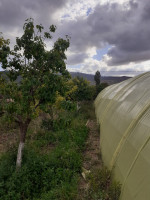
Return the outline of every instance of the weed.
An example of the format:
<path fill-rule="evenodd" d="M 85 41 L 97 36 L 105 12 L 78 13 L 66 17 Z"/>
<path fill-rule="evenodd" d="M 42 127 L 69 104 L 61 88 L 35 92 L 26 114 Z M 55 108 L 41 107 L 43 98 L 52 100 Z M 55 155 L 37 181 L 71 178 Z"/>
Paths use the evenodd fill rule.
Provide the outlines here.
<path fill-rule="evenodd" d="M 120 195 L 121 190 L 121 186 L 119 182 L 113 181 L 112 182 L 111 176 L 111 172 L 105 167 L 100 168 L 102 169 L 98 169 L 91 173 L 88 178 L 89 179 L 90 187 L 89 191 L 86 193 L 85 194 L 85 199 L 94 200 L 100 200 L 98 199 L 105 200 L 118 200 Z"/>
<path fill-rule="evenodd" d="M 121 184 L 119 182 L 113 181 L 110 186 L 108 190 L 108 194 L 110 198 L 110 199 L 114 200 L 118 200 L 120 196 L 121 190 Z"/>
<path fill-rule="evenodd" d="M 78 111 L 82 114 L 84 114 L 84 117 L 87 119 L 95 119 L 95 115 L 94 104 L 93 103 L 89 101 L 84 101 L 86 102 L 82 102 L 81 107 L 82 108 Z"/>
<path fill-rule="evenodd" d="M 0 193 L 1 199 L 6 200 L 10 199 L 15 200 L 20 200 L 37 198 L 40 195 L 49 191 L 58 189 L 58 187 L 62 188 L 66 188 L 66 184 L 72 188 L 73 186 L 71 185 L 72 179 L 78 175 L 76 174 L 80 171 L 81 165 L 81 157 L 78 153 L 68 149 L 63 148 L 62 150 L 58 148 L 49 155 L 41 155 L 34 151 L 30 149 L 25 149 L 23 163 L 21 170 L 18 172 L 16 172 L 15 167 L 15 162 L 14 155 L 8 155 L 1 160 L 0 169 Z"/>
<path fill-rule="evenodd" d="M 40 129 L 38 123 L 34 122 L 39 129 L 35 131 L 34 125 L 30 127 L 27 137 L 27 141 L 23 157 L 22 169 L 16 173 L 15 167 L 17 148 L 12 148 L 11 150 L 0 157 L 0 199 L 7 200 L 71 200 L 75 200 L 78 192 L 78 180 L 82 165 L 82 152 L 85 148 L 85 144 L 88 134 L 88 128 L 85 126 L 87 119 L 91 118 L 95 115 L 91 103 L 82 103 L 80 111 L 58 113 L 59 114 L 52 124 L 49 120 L 43 125 L 43 129 Z M 105 167 L 91 173 L 88 178 L 90 183 L 90 189 L 85 194 L 85 200 L 118 200 L 120 193 L 120 183 L 111 180 L 110 171 Z M 49 145 L 56 146 L 50 151 L 47 150 Z M 43 148 L 46 151 L 42 151 Z"/>
<path fill-rule="evenodd" d="M 85 121 L 80 113 L 76 119 L 74 119 L 74 114 L 75 113 L 71 113 L 67 116 L 70 116 L 70 123 L 65 119 L 65 115 L 60 117 L 57 122 L 57 126 L 55 125 L 52 130 L 42 130 L 38 131 L 38 133 L 31 135 L 32 130 L 29 131 L 23 157 L 22 167 L 20 171 L 16 173 L 15 167 L 15 163 L 17 151 L 9 152 L 1 158 L 0 167 L 0 195 L 1 199 L 6 200 L 46 200 L 50 199 L 61 200 L 72 200 L 76 198 L 77 192 L 77 182 L 80 171 L 81 173 L 82 161 L 82 151 L 84 148 L 86 139 L 88 134 L 88 130 L 84 123 Z M 51 151 L 49 151 L 45 154 L 42 153 L 41 148 L 47 149 L 48 145 L 55 145 L 56 147 Z M 77 121 L 74 124 L 74 120 Z"/>

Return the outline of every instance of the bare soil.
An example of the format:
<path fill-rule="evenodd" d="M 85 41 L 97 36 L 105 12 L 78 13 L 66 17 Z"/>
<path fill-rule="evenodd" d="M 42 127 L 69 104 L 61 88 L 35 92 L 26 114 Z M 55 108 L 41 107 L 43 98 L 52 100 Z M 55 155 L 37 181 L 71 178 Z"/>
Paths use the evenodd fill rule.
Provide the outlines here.
<path fill-rule="evenodd" d="M 96 121 L 97 120 L 88 120 L 86 125 L 89 129 L 89 135 L 86 143 L 86 147 L 84 152 L 83 155 L 84 160 L 83 161 L 83 173 L 86 171 L 87 173 L 94 170 L 94 169 L 99 168 L 100 168 L 102 163 L 100 153 L 100 135 L 99 126 Z M 80 178 L 79 187 L 79 193 L 78 191 L 79 196 L 78 199 L 82 199 L 85 192 L 88 190 L 89 186 L 88 180 L 84 177 L 83 178 L 83 174 L 82 174 Z"/>
<path fill-rule="evenodd" d="M 17 135 L 18 137 L 18 131 L 19 133 L 18 129 L 13 129 L 12 131 L 0 130 L 0 154 L 4 152 L 5 152 L 12 147 L 13 147 L 16 142 L 17 138 L 18 139 Z"/>

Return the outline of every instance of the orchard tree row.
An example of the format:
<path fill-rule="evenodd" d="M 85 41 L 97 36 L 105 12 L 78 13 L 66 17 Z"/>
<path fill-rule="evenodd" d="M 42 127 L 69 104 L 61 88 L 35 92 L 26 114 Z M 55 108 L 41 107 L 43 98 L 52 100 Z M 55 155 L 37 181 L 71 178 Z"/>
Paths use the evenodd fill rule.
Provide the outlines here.
<path fill-rule="evenodd" d="M 16 39 L 16 44 L 13 50 L 10 50 L 9 41 L 1 37 L 0 44 L 0 61 L 4 70 L 9 70 L 6 74 L 7 80 L 1 77 L 0 88 L 0 93 L 2 97 L 0 108 L 3 113 L 3 117 L 8 121 L 12 121 L 16 122 L 19 126 L 20 130 L 20 140 L 16 164 L 17 169 L 21 168 L 22 156 L 23 151 L 28 127 L 31 121 L 38 116 L 39 110 L 46 112 L 48 108 L 55 103 L 57 94 L 58 93 L 63 96 L 65 94 L 66 90 L 64 82 L 69 79 L 69 74 L 66 68 L 65 61 L 66 57 L 65 53 L 69 46 L 69 39 L 66 35 L 66 39 L 59 38 L 54 44 L 51 50 L 46 50 L 46 41 L 51 40 L 52 38 L 52 33 L 54 33 L 56 29 L 55 25 L 50 26 L 48 31 L 44 31 L 44 27 L 41 25 L 34 25 L 34 21 L 30 18 L 31 19 L 27 19 L 23 27 L 23 33 L 22 37 Z M 18 76 L 22 77 L 19 83 L 16 81 Z"/>
<path fill-rule="evenodd" d="M 51 50 L 47 50 L 46 45 L 48 41 L 52 39 L 52 36 L 56 29 L 56 26 L 52 25 L 49 28 L 47 32 L 42 25 L 34 25 L 34 20 L 31 18 L 26 20 L 23 29 L 23 36 L 16 38 L 16 44 L 12 51 L 9 46 L 9 41 L 3 38 L 2 33 L 0 36 L 0 63 L 3 70 L 7 70 L 5 79 L 4 76 L 0 75 L 0 93 L 1 97 L 0 102 L 0 113 L 4 121 L 17 123 L 20 130 L 20 140 L 16 162 L 16 167 L 17 171 L 21 167 L 23 150 L 24 148 L 28 127 L 32 120 L 39 116 L 39 112 L 49 112 L 58 99 L 59 98 L 67 104 L 67 102 L 76 102 L 84 100 L 92 100 L 95 95 L 95 87 L 90 85 L 90 83 L 82 78 L 78 78 L 70 79 L 70 75 L 66 68 L 65 60 L 67 59 L 65 53 L 69 46 L 69 37 L 66 35 L 66 39 L 58 38 Z M 95 75 L 96 87 L 97 94 L 100 83 L 100 74 Z M 22 79 L 18 82 L 17 80 L 18 76 Z"/>

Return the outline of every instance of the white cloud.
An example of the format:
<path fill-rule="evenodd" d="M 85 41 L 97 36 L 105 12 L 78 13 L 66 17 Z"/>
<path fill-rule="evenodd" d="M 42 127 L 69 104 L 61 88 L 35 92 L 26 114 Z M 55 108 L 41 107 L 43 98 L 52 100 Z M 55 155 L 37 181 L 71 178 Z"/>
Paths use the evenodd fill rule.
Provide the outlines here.
<path fill-rule="evenodd" d="M 92 48 L 88 48 L 86 51 L 86 52 L 89 58 L 90 57 L 91 58 L 97 54 L 96 50 L 98 49 L 95 47 L 90 47 Z"/>
<path fill-rule="evenodd" d="M 61 14 L 60 19 L 63 20 L 77 20 L 77 18 L 81 17 L 85 17 L 89 14 L 87 12 L 89 8 L 91 11 L 92 12 L 95 7 L 99 2 L 99 0 L 85 0 L 87 1 L 83 0 L 72 0 L 68 2 L 66 6 L 61 12 Z"/>
<path fill-rule="evenodd" d="M 84 64 L 82 64 L 80 68 L 72 67 L 69 66 L 68 69 L 69 71 L 80 72 L 90 74 L 95 74 L 96 71 L 99 70 L 103 76 L 134 76 L 143 73 L 147 71 L 150 71 L 150 61 L 146 61 L 139 63 L 129 63 L 128 65 L 116 66 L 108 66 L 104 60 L 99 61 L 92 58 L 89 58 L 85 60 Z"/>
<path fill-rule="evenodd" d="M 55 38 L 68 34 L 71 38 L 71 42 L 69 50 L 67 53 L 67 60 L 68 68 L 72 70 L 95 74 L 95 71 L 99 70 L 106 74 L 127 74 L 134 70 L 140 72 L 150 70 L 150 58 L 149 43 L 148 41 L 150 33 L 149 25 L 150 13 L 149 5 L 150 6 L 149 0 L 137 1 L 136 5 L 134 0 L 130 0 L 129 4 L 125 6 L 119 5 L 129 2 L 129 0 L 59 0 L 55 1 L 49 0 L 43 0 L 41 3 L 40 0 L 24 1 L 15 0 L 11 1 L 7 0 L 0 0 L 0 23 L 1 29 L 5 34 L 6 38 L 11 38 L 14 44 L 16 36 L 21 35 L 23 22 L 28 17 L 34 17 L 36 22 L 41 23 L 46 27 L 52 23 L 57 25 L 58 27 Z M 99 61 L 91 57 L 97 55 L 97 51 L 106 46 L 110 45 L 111 47 L 107 54 Z M 113 66 L 108 66 L 109 63 Z M 43 12 L 41 10 L 41 4 L 42 8 Z"/>
<path fill-rule="evenodd" d="M 59 19 L 59 21 L 64 22 L 62 21 L 73 20 L 77 20 L 77 18 L 82 17 L 87 17 L 89 13 L 90 14 L 93 13 L 96 6 L 96 5 L 100 4 L 101 5 L 109 3 L 115 3 L 123 4 L 129 1 L 130 0 L 100 0 L 102 1 L 96 0 L 70 0 L 63 9 L 60 10 L 55 13 L 54 14 L 54 18 Z M 89 10 L 90 8 L 90 12 L 88 12 Z"/>

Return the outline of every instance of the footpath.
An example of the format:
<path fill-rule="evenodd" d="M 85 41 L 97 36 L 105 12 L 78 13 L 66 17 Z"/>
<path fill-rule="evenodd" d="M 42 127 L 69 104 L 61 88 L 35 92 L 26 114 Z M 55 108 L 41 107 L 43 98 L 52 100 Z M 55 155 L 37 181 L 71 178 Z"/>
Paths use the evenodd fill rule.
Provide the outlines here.
<path fill-rule="evenodd" d="M 84 195 L 88 189 L 89 188 L 89 184 L 87 178 L 88 174 L 96 169 L 101 167 L 101 162 L 102 164 L 100 153 L 100 135 L 99 126 L 96 121 L 96 119 L 94 120 L 88 120 L 86 124 L 86 125 L 89 129 L 89 135 L 86 143 L 86 147 L 84 152 L 83 155 L 83 161 L 82 174 L 80 179 L 79 188 L 79 199 L 84 199 Z"/>

